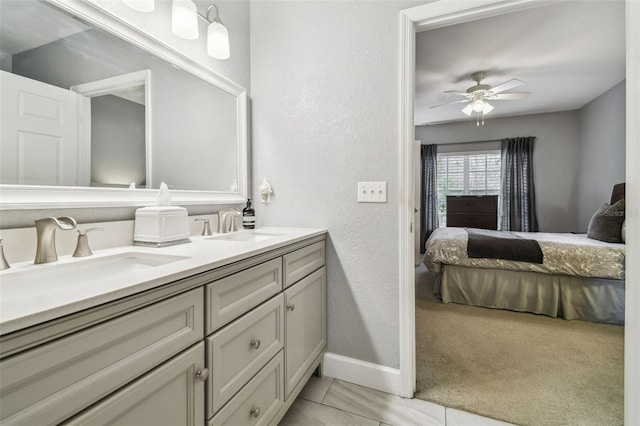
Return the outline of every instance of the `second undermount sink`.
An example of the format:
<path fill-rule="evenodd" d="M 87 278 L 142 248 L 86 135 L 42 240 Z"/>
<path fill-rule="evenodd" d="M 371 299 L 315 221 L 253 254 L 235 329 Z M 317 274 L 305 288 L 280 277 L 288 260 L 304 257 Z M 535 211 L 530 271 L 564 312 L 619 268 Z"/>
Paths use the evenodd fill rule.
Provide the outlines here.
<path fill-rule="evenodd" d="M 24 269 L 18 270 L 8 270 L 0 276 L 3 297 L 10 296 L 12 289 L 25 291 L 25 289 L 38 284 L 44 281 L 53 283 L 60 282 L 67 284 L 75 283 L 82 284 L 87 283 L 94 279 L 101 278 L 106 276 L 128 274 L 134 273 L 181 260 L 187 259 L 190 257 L 155 253 L 137 252 L 125 252 L 106 256 L 98 257 L 75 258 L 60 262 L 37 265 L 25 265 Z"/>
<path fill-rule="evenodd" d="M 239 231 L 222 234 L 209 237 L 207 239 L 224 241 L 247 242 L 257 242 L 264 241 L 287 235 L 286 233 L 280 232 L 271 231 L 263 230 L 247 230 L 243 231 Z"/>

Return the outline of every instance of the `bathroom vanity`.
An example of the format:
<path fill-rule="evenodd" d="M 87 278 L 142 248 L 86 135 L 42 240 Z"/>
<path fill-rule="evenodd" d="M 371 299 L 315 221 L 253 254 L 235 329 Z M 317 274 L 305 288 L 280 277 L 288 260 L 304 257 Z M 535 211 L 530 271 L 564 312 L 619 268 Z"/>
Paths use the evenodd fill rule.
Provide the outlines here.
<path fill-rule="evenodd" d="M 132 247 L 103 250 L 86 259 L 63 258 L 55 264 L 43 265 L 20 264 L 0 273 L 1 308 L 0 315 L 0 421 L 4 424 L 108 424 L 262 425 L 277 424 L 320 363 L 326 346 L 326 317 L 325 231 L 288 228 L 265 228 L 210 237 L 194 237 L 192 243 L 159 249 Z"/>

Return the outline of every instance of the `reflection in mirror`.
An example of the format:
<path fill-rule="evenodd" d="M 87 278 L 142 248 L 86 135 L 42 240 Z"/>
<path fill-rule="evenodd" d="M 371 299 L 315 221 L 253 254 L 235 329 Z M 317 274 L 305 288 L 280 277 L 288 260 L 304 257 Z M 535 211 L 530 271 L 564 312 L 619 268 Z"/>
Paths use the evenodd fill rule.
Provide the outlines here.
<path fill-rule="evenodd" d="M 240 132 L 238 97 L 104 30 L 75 17 L 44 1 L 30 0 L 3 0 L 0 4 L 0 32 L 2 104 L 1 167 L 0 184 L 158 188 L 161 182 L 166 182 L 170 189 L 239 193 L 238 181 L 245 182 L 239 156 L 245 151 L 239 147 Z M 142 87 L 142 95 L 130 96 L 108 91 L 88 93 L 92 84 L 140 72 L 148 72 L 149 77 Z"/>

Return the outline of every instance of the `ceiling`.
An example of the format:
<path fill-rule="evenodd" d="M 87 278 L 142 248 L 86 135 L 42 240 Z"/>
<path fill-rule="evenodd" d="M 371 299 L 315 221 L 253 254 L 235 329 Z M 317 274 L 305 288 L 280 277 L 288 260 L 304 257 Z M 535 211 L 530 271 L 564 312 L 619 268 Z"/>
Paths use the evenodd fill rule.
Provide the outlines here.
<path fill-rule="evenodd" d="M 514 77 L 526 83 L 507 92 L 532 92 L 526 99 L 489 101 L 495 108 L 486 118 L 572 110 L 578 109 L 625 79 L 625 36 L 624 1 L 618 0 L 599 1 L 568 1 L 495 17 L 427 31 L 417 34 L 416 45 L 416 78 L 415 121 L 416 125 L 466 120 L 476 120 L 475 115 L 468 117 L 460 111 L 468 104 L 462 103 L 433 108 L 433 106 L 461 99 L 463 97 L 444 93 L 447 89 L 463 91 L 475 84 L 470 77 L 476 71 L 486 71 L 486 77 L 481 83 L 496 86 Z"/>

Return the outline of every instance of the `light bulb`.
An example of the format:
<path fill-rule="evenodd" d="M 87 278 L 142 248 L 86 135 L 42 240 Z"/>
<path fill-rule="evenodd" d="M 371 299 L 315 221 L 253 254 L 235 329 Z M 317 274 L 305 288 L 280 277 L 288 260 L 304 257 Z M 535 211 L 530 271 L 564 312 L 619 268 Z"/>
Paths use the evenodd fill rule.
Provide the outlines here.
<path fill-rule="evenodd" d="M 216 59 L 228 59 L 230 56 L 229 37 L 227 28 L 217 19 L 212 23 L 208 25 L 207 47 L 207 51 L 208 55 Z"/>
<path fill-rule="evenodd" d="M 179 37 L 190 40 L 198 39 L 199 34 L 198 27 L 197 6 L 190 0 L 173 0 L 172 7 L 172 32 Z"/>

